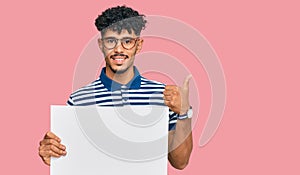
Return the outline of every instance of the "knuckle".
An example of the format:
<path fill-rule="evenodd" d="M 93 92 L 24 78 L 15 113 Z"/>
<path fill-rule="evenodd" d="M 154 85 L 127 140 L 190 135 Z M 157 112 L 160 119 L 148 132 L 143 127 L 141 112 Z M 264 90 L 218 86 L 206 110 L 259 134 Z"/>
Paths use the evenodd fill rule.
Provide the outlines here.
<path fill-rule="evenodd" d="M 55 146 L 53 145 L 51 145 L 50 148 L 51 150 L 55 150 Z"/>
<path fill-rule="evenodd" d="M 50 136 L 51 134 L 51 132 L 49 130 L 46 134 L 46 136 Z"/>

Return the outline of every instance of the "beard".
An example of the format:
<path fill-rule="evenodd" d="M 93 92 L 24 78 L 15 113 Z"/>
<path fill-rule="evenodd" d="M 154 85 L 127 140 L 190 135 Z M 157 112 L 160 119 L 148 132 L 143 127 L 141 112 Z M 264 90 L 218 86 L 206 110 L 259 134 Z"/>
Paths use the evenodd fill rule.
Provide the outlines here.
<path fill-rule="evenodd" d="M 109 64 L 108 66 L 111 71 L 115 74 L 122 74 L 126 72 L 127 70 L 128 72 L 128 69 L 132 66 L 128 66 L 124 69 L 115 69 Z"/>

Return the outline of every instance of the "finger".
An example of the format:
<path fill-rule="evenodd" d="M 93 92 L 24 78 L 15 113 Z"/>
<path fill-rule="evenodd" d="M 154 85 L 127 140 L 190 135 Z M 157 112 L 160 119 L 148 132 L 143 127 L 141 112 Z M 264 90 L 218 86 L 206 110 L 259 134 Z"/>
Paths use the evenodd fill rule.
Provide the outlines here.
<path fill-rule="evenodd" d="M 52 159 L 48 158 L 45 160 L 44 161 L 45 163 L 50 166 L 50 160 Z"/>
<path fill-rule="evenodd" d="M 50 159 L 51 161 L 50 157 L 46 157 L 48 158 L 43 158 L 44 163 L 50 166 Z"/>
<path fill-rule="evenodd" d="M 179 95 L 179 91 L 175 90 L 170 90 L 172 91 L 164 91 L 163 94 L 165 96 L 170 96 Z"/>
<path fill-rule="evenodd" d="M 183 88 L 188 89 L 189 87 L 189 82 L 192 77 L 191 73 L 190 75 L 188 75 L 185 79 L 183 84 Z"/>
<path fill-rule="evenodd" d="M 66 151 L 60 149 L 53 145 L 48 145 L 41 147 L 40 152 L 40 154 L 44 157 L 51 157 L 51 156 L 55 157 L 59 157 L 65 155 L 66 155 Z"/>
<path fill-rule="evenodd" d="M 49 145 L 45 145 L 47 146 L 41 146 L 39 151 L 39 155 L 43 158 L 52 157 L 50 156 L 56 157 L 60 157 L 61 155 L 52 150 L 51 151 L 51 146 Z"/>
<path fill-rule="evenodd" d="M 165 88 L 165 90 L 175 90 L 179 88 L 175 85 L 166 85 Z"/>
<path fill-rule="evenodd" d="M 60 149 L 64 150 L 67 148 L 62 144 L 61 144 L 54 139 L 43 139 L 40 143 L 40 145 L 53 145 L 59 148 Z"/>
<path fill-rule="evenodd" d="M 41 157 L 53 156 L 56 157 L 64 156 L 68 153 L 64 150 L 62 150 L 58 148 L 53 145 L 43 145 L 39 147 L 39 153 Z"/>
<path fill-rule="evenodd" d="M 48 131 L 44 137 L 46 139 L 54 139 L 59 142 L 61 142 L 61 139 L 53 133 L 50 131 Z"/>
<path fill-rule="evenodd" d="M 165 96 L 162 98 L 166 101 L 171 101 L 173 99 L 172 96 Z"/>
<path fill-rule="evenodd" d="M 60 155 L 54 152 L 50 149 L 50 146 L 44 146 L 40 149 L 39 153 L 40 157 L 44 158 L 42 159 L 49 158 L 52 156 L 55 157 L 60 157 Z"/>
<path fill-rule="evenodd" d="M 46 145 L 49 146 L 51 151 L 53 152 L 50 152 L 54 154 L 52 155 L 50 156 L 59 157 L 63 155 L 66 155 L 66 151 L 59 148 L 53 145 Z"/>
<path fill-rule="evenodd" d="M 52 157 L 58 158 L 62 156 L 63 155 L 60 155 L 56 153 L 51 150 L 47 150 L 49 151 L 42 151 L 40 154 L 40 158 L 41 156 L 43 160 L 46 160 L 48 157 L 50 159 Z"/>
<path fill-rule="evenodd" d="M 164 96 L 168 96 L 172 95 L 172 91 L 164 91 L 163 94 Z"/>
<path fill-rule="evenodd" d="M 169 101 L 165 100 L 164 102 L 166 106 L 167 105 L 169 107 L 174 107 L 174 101 Z"/>

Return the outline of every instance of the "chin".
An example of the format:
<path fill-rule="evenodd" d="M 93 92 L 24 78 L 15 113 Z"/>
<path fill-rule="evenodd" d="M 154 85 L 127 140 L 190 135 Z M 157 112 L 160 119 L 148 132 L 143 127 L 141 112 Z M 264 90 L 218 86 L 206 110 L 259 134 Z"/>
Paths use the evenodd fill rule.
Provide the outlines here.
<path fill-rule="evenodd" d="M 130 68 L 128 67 L 124 68 L 121 66 L 114 66 L 116 67 L 109 66 L 112 71 L 116 74 L 121 74 L 125 72 Z"/>

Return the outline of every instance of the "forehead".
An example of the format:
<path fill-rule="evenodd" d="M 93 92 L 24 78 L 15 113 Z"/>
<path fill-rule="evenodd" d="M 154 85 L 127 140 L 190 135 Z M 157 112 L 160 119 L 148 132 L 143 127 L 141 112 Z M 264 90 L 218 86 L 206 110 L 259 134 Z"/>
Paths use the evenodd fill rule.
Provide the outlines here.
<path fill-rule="evenodd" d="M 129 37 L 135 38 L 137 37 L 132 29 L 131 35 L 127 30 L 123 29 L 119 34 L 118 31 L 108 30 L 102 35 L 102 38 L 112 37 L 116 38 L 120 38 Z"/>

